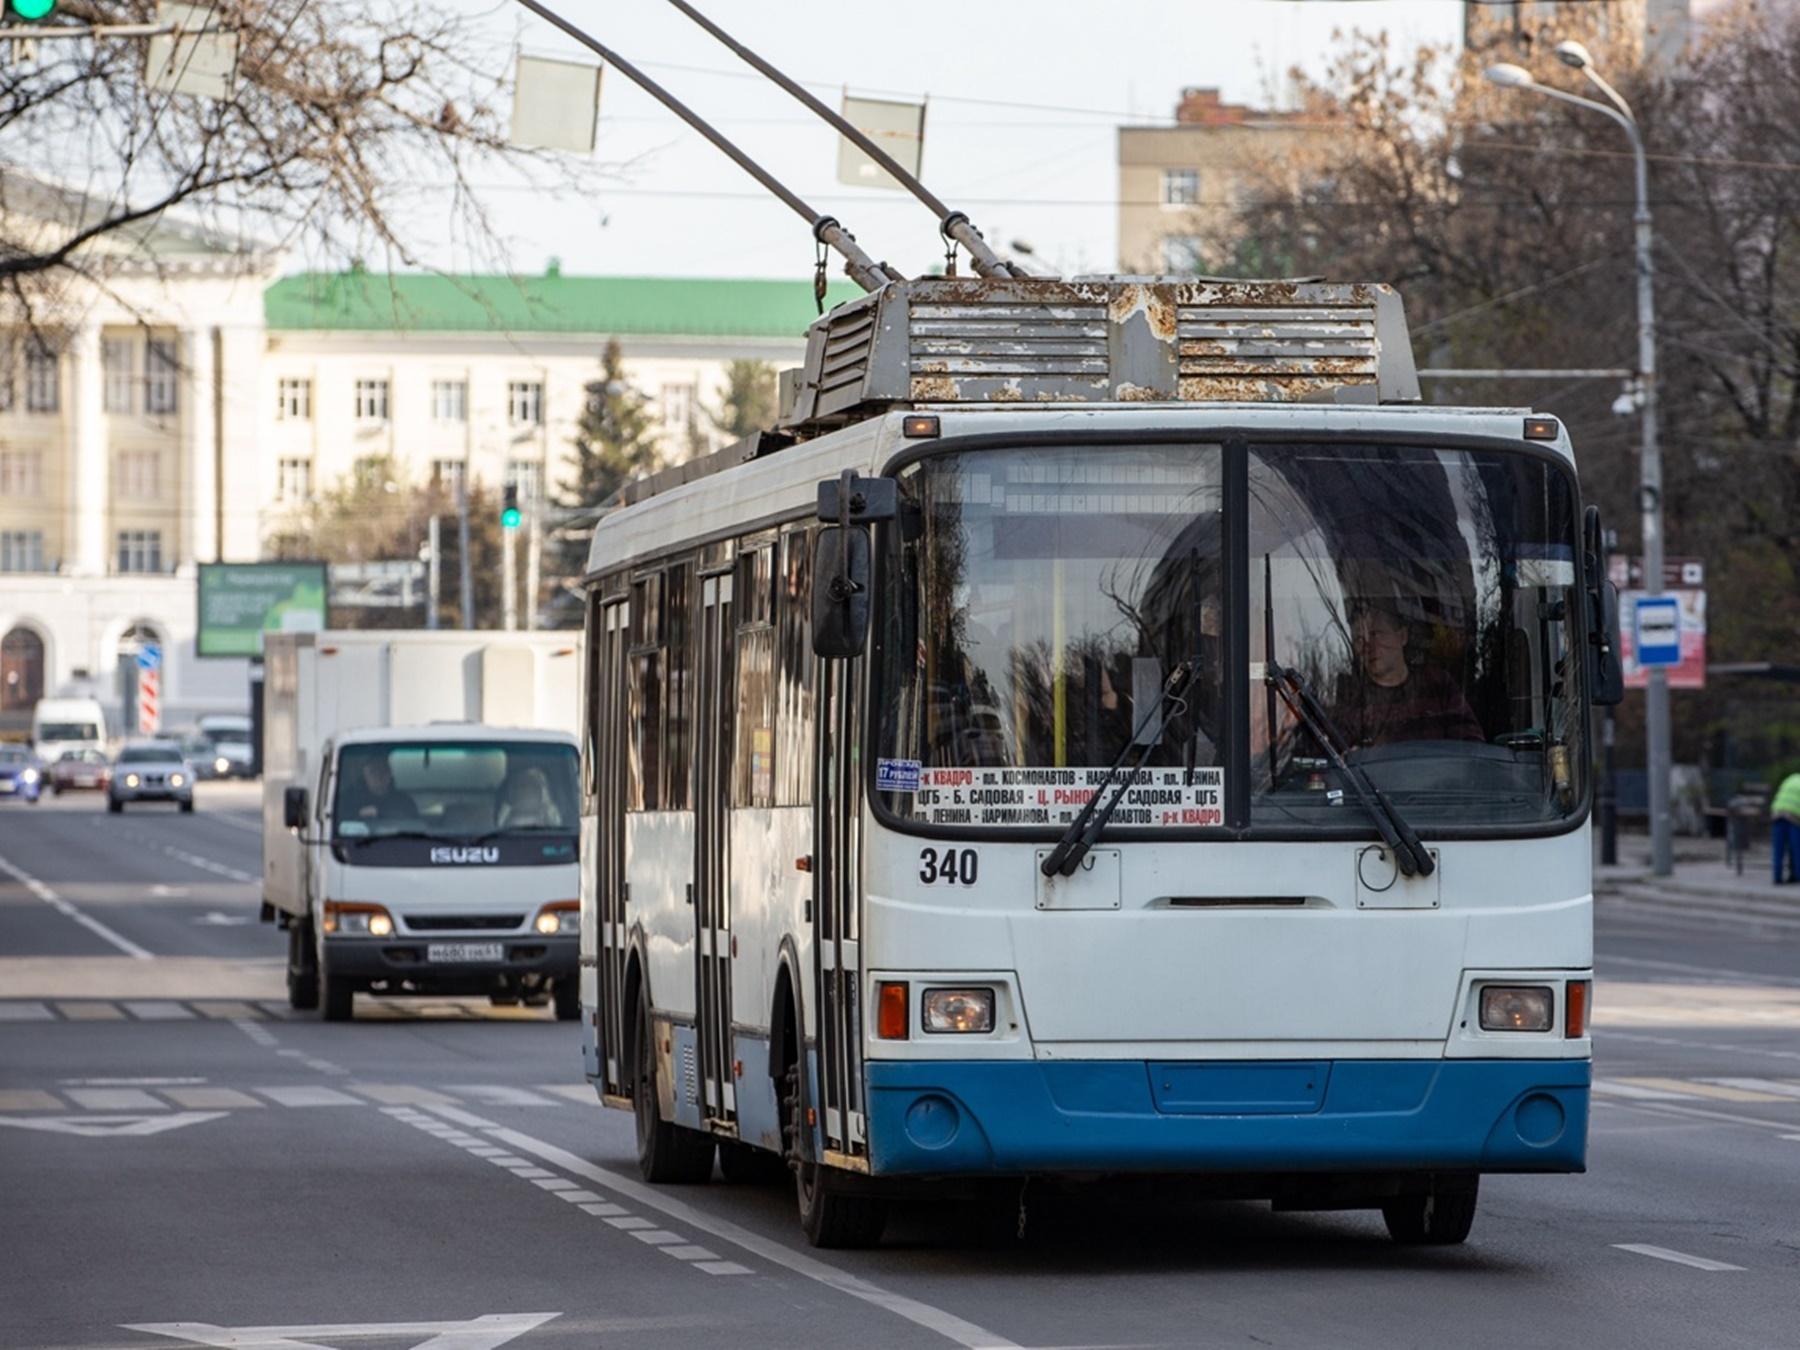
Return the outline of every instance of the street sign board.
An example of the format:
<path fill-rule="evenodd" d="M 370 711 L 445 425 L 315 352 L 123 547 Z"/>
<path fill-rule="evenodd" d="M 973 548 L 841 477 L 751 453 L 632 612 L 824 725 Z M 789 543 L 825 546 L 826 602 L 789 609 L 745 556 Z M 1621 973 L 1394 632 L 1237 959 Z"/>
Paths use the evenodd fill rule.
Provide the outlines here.
<path fill-rule="evenodd" d="M 842 116 L 888 154 L 898 164 L 916 177 L 920 171 L 925 114 L 925 104 L 857 97 L 846 94 L 843 99 Z M 848 139 L 839 136 L 838 181 L 851 185 L 903 190 L 901 183 Z"/>
<path fill-rule="evenodd" d="M 514 99 L 509 138 L 516 147 L 561 150 L 579 154 L 592 154 L 595 145 L 602 68 L 589 63 L 520 54 L 516 63 Z"/>
<path fill-rule="evenodd" d="M 265 631 L 317 631 L 327 627 L 327 564 L 310 560 L 236 564 L 216 563 L 199 565 L 196 652 L 201 658 L 260 657 Z"/>
<path fill-rule="evenodd" d="M 405 608 L 423 603 L 428 565 L 418 560 L 385 560 L 372 562 L 333 564 L 329 567 L 331 607 L 335 610 L 346 608 Z"/>
<path fill-rule="evenodd" d="M 1638 665 L 1645 667 L 1669 667 L 1679 664 L 1681 656 L 1681 630 L 1679 601 L 1674 595 L 1660 594 L 1655 596 L 1639 595 L 1634 606 L 1634 652 Z"/>

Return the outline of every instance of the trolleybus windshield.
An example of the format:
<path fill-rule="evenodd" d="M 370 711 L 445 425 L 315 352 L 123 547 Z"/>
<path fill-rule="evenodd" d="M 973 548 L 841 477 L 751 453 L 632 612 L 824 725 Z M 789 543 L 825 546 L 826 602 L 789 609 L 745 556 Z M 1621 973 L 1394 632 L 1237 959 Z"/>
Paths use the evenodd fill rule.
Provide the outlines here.
<path fill-rule="evenodd" d="M 1550 825 L 1582 809 L 1587 756 L 1574 493 L 1568 470 L 1547 458 L 1510 451 L 1334 442 L 1325 444 L 1065 445 L 941 453 L 900 470 L 902 512 L 890 538 L 879 623 L 881 674 L 875 789 L 883 809 L 901 823 L 1061 829 L 1075 816 L 1143 720 L 1175 662 L 1193 663 L 1185 694 L 1137 733 L 1148 753 L 1108 829 L 1225 825 L 1226 765 L 1247 758 L 1249 800 L 1232 811 L 1254 827 L 1373 829 L 1323 748 L 1264 682 L 1266 645 L 1309 686 L 1368 776 L 1416 828 Z M 1226 679 L 1222 638 L 1232 605 L 1248 611 L 1246 669 Z M 1246 554 L 1240 595 L 1225 594 L 1224 547 L 1233 536 Z M 1225 499 L 1225 455 L 1246 456 L 1237 503 Z M 1227 698 L 1250 705 L 1228 720 Z M 1229 745 L 1232 720 L 1248 730 Z"/>

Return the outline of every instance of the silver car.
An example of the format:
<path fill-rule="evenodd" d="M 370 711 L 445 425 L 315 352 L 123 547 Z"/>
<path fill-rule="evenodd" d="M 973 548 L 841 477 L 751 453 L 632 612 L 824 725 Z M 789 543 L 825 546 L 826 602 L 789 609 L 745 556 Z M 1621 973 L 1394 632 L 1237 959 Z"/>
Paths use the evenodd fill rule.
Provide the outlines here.
<path fill-rule="evenodd" d="M 108 790 L 108 810 L 113 813 L 120 813 L 127 802 L 174 801 L 185 814 L 194 810 L 193 787 L 196 775 L 178 743 L 170 741 L 142 741 L 126 745 L 115 760 Z"/>

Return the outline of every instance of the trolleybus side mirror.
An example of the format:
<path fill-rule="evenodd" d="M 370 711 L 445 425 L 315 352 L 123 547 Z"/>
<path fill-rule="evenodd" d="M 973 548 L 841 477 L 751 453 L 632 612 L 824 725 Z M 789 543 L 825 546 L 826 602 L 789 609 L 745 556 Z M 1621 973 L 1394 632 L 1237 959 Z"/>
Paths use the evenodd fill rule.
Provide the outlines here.
<path fill-rule="evenodd" d="M 818 488 L 818 519 L 831 523 L 819 531 L 813 562 L 812 627 L 814 653 L 829 658 L 848 658 L 860 654 L 865 646 L 870 614 L 869 594 L 872 581 L 872 554 L 869 523 L 894 519 L 898 509 L 897 483 L 888 478 L 863 478 L 848 468 L 838 478 L 821 482 Z"/>
<path fill-rule="evenodd" d="M 283 800 L 284 810 L 284 825 L 291 830 L 303 830 L 306 824 L 307 806 L 307 789 L 302 786 L 291 786 L 285 789 Z"/>
<path fill-rule="evenodd" d="M 1592 658 L 1589 664 L 1589 697 L 1593 705 L 1607 707 L 1622 703 L 1624 690 L 1617 587 L 1605 576 L 1606 546 L 1598 508 L 1590 505 L 1584 513 L 1583 528 L 1584 562 L 1587 586 L 1588 635 Z"/>

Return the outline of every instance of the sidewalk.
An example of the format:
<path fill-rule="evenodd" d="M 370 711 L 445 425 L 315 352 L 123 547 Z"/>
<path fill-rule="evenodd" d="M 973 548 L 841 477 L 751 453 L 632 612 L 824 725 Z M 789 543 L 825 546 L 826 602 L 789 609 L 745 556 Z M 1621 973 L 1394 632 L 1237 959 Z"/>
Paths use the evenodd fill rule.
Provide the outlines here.
<path fill-rule="evenodd" d="M 1681 838 L 1674 841 L 1674 870 L 1671 876 L 1657 879 L 1651 871 L 1649 840 L 1643 835 L 1620 834 L 1618 865 L 1599 864 L 1597 835 L 1594 880 L 1596 894 L 1678 897 L 1756 908 L 1775 915 L 1790 911 L 1800 919 L 1800 883 L 1777 886 L 1772 883 L 1769 846 L 1766 841 L 1754 845 L 1746 854 L 1741 875 L 1724 861 L 1724 844 L 1721 840 Z"/>

